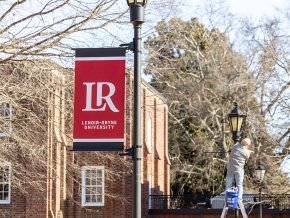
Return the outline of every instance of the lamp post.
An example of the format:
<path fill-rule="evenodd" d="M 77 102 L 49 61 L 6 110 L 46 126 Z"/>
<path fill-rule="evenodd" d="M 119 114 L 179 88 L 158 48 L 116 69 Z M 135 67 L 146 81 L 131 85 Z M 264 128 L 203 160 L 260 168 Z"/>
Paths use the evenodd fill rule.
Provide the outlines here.
<path fill-rule="evenodd" d="M 230 123 L 230 127 L 232 134 L 232 138 L 235 143 L 239 141 L 241 136 L 241 129 L 244 122 L 247 116 L 241 112 L 238 108 L 238 104 L 236 103 L 234 103 L 234 107 L 228 115 L 229 123 Z"/>
<path fill-rule="evenodd" d="M 259 181 L 259 199 L 260 205 L 259 210 L 260 218 L 262 218 L 262 183 L 264 176 L 265 172 L 265 168 L 263 164 L 259 163 L 258 167 L 255 169 L 255 173 L 256 177 Z"/>
<path fill-rule="evenodd" d="M 141 153 L 142 149 L 141 142 L 141 99 L 141 65 L 141 26 L 144 22 L 144 8 L 148 0 L 126 0 L 130 10 L 130 20 L 133 25 L 134 29 L 133 49 L 134 55 L 134 99 L 133 135 L 133 176 L 134 182 L 133 215 L 134 218 L 141 218 Z"/>
<path fill-rule="evenodd" d="M 238 105 L 235 101 L 234 106 L 234 107 L 228 115 L 228 116 L 230 127 L 232 134 L 232 138 L 234 142 L 235 143 L 236 143 L 240 140 L 241 134 L 241 129 L 244 122 L 247 116 L 241 112 L 238 108 Z M 239 214 L 238 209 L 235 209 L 235 217 L 238 218 L 239 216 Z"/>

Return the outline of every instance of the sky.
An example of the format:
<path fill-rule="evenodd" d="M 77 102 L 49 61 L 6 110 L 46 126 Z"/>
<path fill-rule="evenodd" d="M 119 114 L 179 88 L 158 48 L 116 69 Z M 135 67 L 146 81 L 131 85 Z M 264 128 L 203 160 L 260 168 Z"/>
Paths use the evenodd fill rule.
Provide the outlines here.
<path fill-rule="evenodd" d="M 229 6 L 233 12 L 239 14 L 244 15 L 246 14 L 254 16 L 261 17 L 264 15 L 276 14 L 275 8 L 284 8 L 288 5 L 289 8 L 289 0 L 227 0 Z"/>
<path fill-rule="evenodd" d="M 234 3 L 237 2 L 241 2 L 240 0 L 238 1 L 232 0 L 228 0 L 230 5 L 233 10 L 234 11 L 238 13 L 246 13 L 255 14 L 259 16 L 268 15 L 277 13 L 276 9 L 290 9 L 290 4 L 289 0 L 243 0 L 244 3 L 240 4 Z"/>
<path fill-rule="evenodd" d="M 269 16 L 273 15 L 277 13 L 276 9 L 284 9 L 288 8 L 290 11 L 290 1 L 288 0 L 224 0 L 224 2 L 228 5 L 229 9 L 230 12 L 236 15 L 241 16 L 249 16 L 253 18 L 260 18 L 266 15 Z M 187 6 L 191 7 L 195 7 L 199 5 L 206 4 L 212 1 L 208 0 L 202 0 L 204 1 L 196 0 L 185 0 L 184 3 L 183 11 L 187 11 L 188 10 Z M 189 15 L 185 15 L 185 17 L 187 16 Z"/>

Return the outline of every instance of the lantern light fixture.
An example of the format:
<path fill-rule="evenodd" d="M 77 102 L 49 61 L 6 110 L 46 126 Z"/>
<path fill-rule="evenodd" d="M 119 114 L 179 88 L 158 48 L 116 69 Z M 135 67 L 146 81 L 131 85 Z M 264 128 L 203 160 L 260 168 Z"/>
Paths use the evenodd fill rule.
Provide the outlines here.
<path fill-rule="evenodd" d="M 260 162 L 258 166 L 255 170 L 255 175 L 259 182 L 259 200 L 260 204 L 259 211 L 260 216 L 258 217 L 262 218 L 263 217 L 262 214 L 263 201 L 262 200 L 262 182 L 264 178 L 265 172 L 266 171 L 264 165 Z"/>
<path fill-rule="evenodd" d="M 264 178 L 265 172 L 266 171 L 264 165 L 261 163 L 260 162 L 258 166 L 255 170 L 255 172 L 256 178 L 260 181 L 258 182 L 262 182 Z"/>
<path fill-rule="evenodd" d="M 127 0 L 128 7 L 129 6 L 137 5 L 146 6 L 147 2 L 147 0 Z"/>
<path fill-rule="evenodd" d="M 228 115 L 228 116 L 230 127 L 232 134 L 233 139 L 235 143 L 239 141 L 240 140 L 241 132 L 242 127 L 247 116 L 240 111 L 236 102 L 234 105 L 234 107 Z"/>

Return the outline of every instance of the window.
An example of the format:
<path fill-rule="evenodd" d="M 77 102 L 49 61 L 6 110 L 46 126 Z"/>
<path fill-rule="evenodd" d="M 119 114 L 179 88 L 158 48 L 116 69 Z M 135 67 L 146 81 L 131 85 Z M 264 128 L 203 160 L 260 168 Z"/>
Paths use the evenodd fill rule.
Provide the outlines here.
<path fill-rule="evenodd" d="M 2 107 L 1 116 L 5 118 L 6 119 L 10 119 L 11 115 L 11 105 L 8 103 L 2 103 Z"/>
<path fill-rule="evenodd" d="M 86 166 L 82 167 L 82 206 L 104 206 L 104 167 L 102 166 Z"/>
<path fill-rule="evenodd" d="M 147 123 L 146 134 L 147 132 L 146 140 L 147 138 L 146 142 L 149 154 L 150 152 L 151 154 L 152 146 L 152 122 L 150 117 L 148 115 L 147 119 Z"/>
<path fill-rule="evenodd" d="M 3 98 L 0 98 L 0 121 L 1 119 L 0 126 L 0 137 L 2 136 L 6 136 L 10 134 L 11 132 L 12 127 L 11 125 L 12 109 L 12 105 L 10 103 L 4 102 L 3 103 Z"/>
<path fill-rule="evenodd" d="M 8 163 L 7 165 L 4 165 L 0 166 L 0 204 L 8 204 L 10 203 L 11 187 L 11 167 Z"/>

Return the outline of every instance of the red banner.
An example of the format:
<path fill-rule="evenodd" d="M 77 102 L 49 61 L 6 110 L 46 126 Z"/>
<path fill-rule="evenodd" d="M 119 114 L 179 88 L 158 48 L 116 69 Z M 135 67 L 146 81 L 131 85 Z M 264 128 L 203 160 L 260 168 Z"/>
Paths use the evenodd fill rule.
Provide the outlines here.
<path fill-rule="evenodd" d="M 74 106 L 74 117 L 73 148 L 74 151 L 119 151 L 123 150 L 124 144 L 124 116 L 125 94 L 125 48 L 89 48 L 87 49 L 77 49 L 75 61 L 75 83 Z"/>

